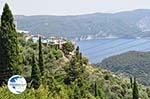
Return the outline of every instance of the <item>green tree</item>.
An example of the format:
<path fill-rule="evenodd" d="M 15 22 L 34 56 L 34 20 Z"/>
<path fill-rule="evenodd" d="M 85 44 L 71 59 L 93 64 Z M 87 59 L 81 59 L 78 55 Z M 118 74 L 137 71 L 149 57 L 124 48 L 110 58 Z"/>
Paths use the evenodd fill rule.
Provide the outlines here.
<path fill-rule="evenodd" d="M 65 54 L 69 54 L 70 51 L 71 53 L 74 49 L 74 44 L 73 46 L 72 42 L 68 41 L 66 43 L 62 45 L 62 50 Z"/>
<path fill-rule="evenodd" d="M 95 81 L 94 88 L 94 95 L 96 98 L 97 99 L 106 99 L 106 97 L 102 86 L 101 82 L 97 83 L 99 82 Z"/>
<path fill-rule="evenodd" d="M 133 91 L 133 98 L 131 99 L 139 99 L 139 98 L 138 85 L 137 86 L 136 78 L 134 78 Z"/>
<path fill-rule="evenodd" d="M 75 54 L 70 61 L 68 68 L 66 69 L 67 75 L 65 79 L 65 83 L 67 84 L 71 84 L 72 82 L 76 81 L 77 85 L 80 87 L 82 87 L 85 79 L 86 77 L 85 69 L 82 59 L 82 55 L 79 51 L 79 47 L 78 46 L 75 52 Z"/>
<path fill-rule="evenodd" d="M 74 85 L 75 86 L 74 90 L 74 94 L 72 98 L 75 99 L 81 99 L 82 95 L 81 97 L 81 93 L 80 90 L 78 86 Z"/>
<path fill-rule="evenodd" d="M 94 96 L 97 97 L 98 95 L 98 86 L 96 81 L 95 80 L 94 89 Z"/>
<path fill-rule="evenodd" d="M 69 64 L 69 68 L 68 66 L 65 71 L 66 71 L 67 74 L 65 80 L 64 79 L 65 84 L 70 84 L 75 81 L 75 80 L 79 75 L 78 68 L 75 57 L 73 57 L 70 62 Z"/>
<path fill-rule="evenodd" d="M 42 46 L 41 37 L 39 37 L 39 65 L 38 63 L 41 74 L 42 77 L 44 73 L 44 66 L 43 57 Z"/>
<path fill-rule="evenodd" d="M 14 20 L 11 10 L 9 8 L 8 4 L 5 4 L 1 18 L 0 36 L 0 81 L 1 79 L 0 84 L 1 84 L 6 81 L 7 81 L 9 77 L 16 73 L 16 72 L 13 71 L 19 71 L 14 69 L 19 68 L 17 67 L 19 59 L 18 60 L 19 56 L 19 52 L 18 39 L 18 33 L 16 31 L 15 25 L 13 21 L 14 21 Z"/>
<path fill-rule="evenodd" d="M 32 86 L 36 89 L 39 88 L 40 84 L 40 71 L 37 64 L 36 63 L 34 54 L 33 53 L 32 60 L 32 69 L 31 76 L 32 84 L 31 82 Z"/>
<path fill-rule="evenodd" d="M 81 55 L 79 50 L 79 46 L 78 45 L 75 51 L 75 53 L 77 60 L 81 59 L 82 56 Z"/>
<path fill-rule="evenodd" d="M 130 77 L 130 81 L 131 87 L 132 89 L 133 84 L 132 77 Z"/>

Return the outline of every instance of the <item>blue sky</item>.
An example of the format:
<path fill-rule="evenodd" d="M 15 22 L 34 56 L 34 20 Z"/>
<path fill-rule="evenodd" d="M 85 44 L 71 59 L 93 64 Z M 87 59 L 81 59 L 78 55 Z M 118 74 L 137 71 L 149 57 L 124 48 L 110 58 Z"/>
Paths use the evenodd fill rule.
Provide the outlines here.
<path fill-rule="evenodd" d="M 14 14 L 21 15 L 75 15 L 91 13 L 102 12 L 107 12 L 112 13 L 116 12 L 132 10 L 137 9 L 150 9 L 150 0 L 0 0 L 0 13 L 2 12 L 3 4 L 4 6 L 5 2 L 9 2 L 8 3 Z"/>

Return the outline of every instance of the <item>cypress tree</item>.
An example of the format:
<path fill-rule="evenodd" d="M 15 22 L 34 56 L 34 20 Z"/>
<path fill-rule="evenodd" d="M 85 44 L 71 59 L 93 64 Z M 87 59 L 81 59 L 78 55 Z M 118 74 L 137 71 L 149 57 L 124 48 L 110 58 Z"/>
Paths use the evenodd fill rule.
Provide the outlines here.
<path fill-rule="evenodd" d="M 134 78 L 133 91 L 133 98 L 131 99 L 139 99 L 139 97 L 138 86 L 136 82 L 136 78 Z"/>
<path fill-rule="evenodd" d="M 31 76 L 32 84 L 31 82 L 32 86 L 36 89 L 39 88 L 40 84 L 40 72 L 37 64 L 36 63 L 34 54 L 33 53 L 32 60 L 32 69 Z"/>
<path fill-rule="evenodd" d="M 132 89 L 133 84 L 132 77 L 130 77 L 130 81 L 131 87 Z"/>
<path fill-rule="evenodd" d="M 83 62 L 82 53 L 79 54 L 80 58 L 77 60 L 81 63 L 80 64 L 81 69 L 84 69 Z"/>
<path fill-rule="evenodd" d="M 41 74 L 42 77 L 44 73 L 44 68 L 43 59 L 42 46 L 41 37 L 39 37 L 39 67 Z"/>
<path fill-rule="evenodd" d="M 79 55 L 79 46 L 77 46 L 76 51 Z"/>
<path fill-rule="evenodd" d="M 96 80 L 94 86 L 94 92 L 95 90 L 94 95 L 96 98 L 98 95 L 98 88 Z"/>
<path fill-rule="evenodd" d="M 77 60 L 81 59 L 80 58 L 80 55 L 79 46 L 77 46 L 75 53 Z"/>
<path fill-rule="evenodd" d="M 96 80 L 93 87 L 94 93 L 94 97 L 97 99 L 107 99 L 105 94 L 104 91 L 103 86 L 102 88 L 102 83 L 97 81 Z"/>
<path fill-rule="evenodd" d="M 14 69 L 18 67 L 17 66 L 19 59 L 18 60 L 19 53 L 18 38 L 18 34 L 17 34 L 14 22 L 14 20 L 11 10 L 9 8 L 8 4 L 5 4 L 1 18 L 0 36 L 0 84 L 2 84 L 2 83 L 7 81 L 9 77 L 13 75 L 15 72 L 13 71 L 18 71 Z"/>
<path fill-rule="evenodd" d="M 79 56 L 80 56 L 80 60 L 82 60 L 82 53 L 80 53 Z"/>

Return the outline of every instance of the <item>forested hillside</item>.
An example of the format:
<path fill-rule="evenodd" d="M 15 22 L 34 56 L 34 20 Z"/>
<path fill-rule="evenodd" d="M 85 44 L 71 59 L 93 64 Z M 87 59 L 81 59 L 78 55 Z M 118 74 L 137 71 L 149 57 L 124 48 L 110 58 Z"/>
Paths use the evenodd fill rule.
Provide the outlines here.
<path fill-rule="evenodd" d="M 134 76 L 138 78 L 138 81 L 145 85 L 149 86 L 150 84 L 150 71 L 149 73 L 150 69 L 150 52 L 140 52 L 132 51 L 130 52 L 124 53 L 119 55 L 113 56 L 103 60 L 100 64 L 96 64 L 99 65 L 100 65 L 100 67 L 110 70 L 115 73 L 119 74 L 128 75 L 130 78 L 130 76 Z"/>
<path fill-rule="evenodd" d="M 109 37 L 121 37 L 126 38 L 145 37 L 149 37 L 150 29 L 149 21 L 150 19 L 150 10 L 139 9 L 139 10 L 123 12 L 111 14 L 112 13 L 99 13 L 83 15 L 71 16 L 52 16 L 48 15 L 38 16 L 16 16 L 15 18 L 17 22 L 18 28 L 19 29 L 26 30 L 30 31 L 35 34 L 40 34 L 40 33 L 47 36 L 61 36 L 70 38 L 74 38 L 78 37 L 79 39 L 82 35 L 83 38 L 87 38 L 87 36 L 89 36 L 94 39 L 94 38 Z"/>

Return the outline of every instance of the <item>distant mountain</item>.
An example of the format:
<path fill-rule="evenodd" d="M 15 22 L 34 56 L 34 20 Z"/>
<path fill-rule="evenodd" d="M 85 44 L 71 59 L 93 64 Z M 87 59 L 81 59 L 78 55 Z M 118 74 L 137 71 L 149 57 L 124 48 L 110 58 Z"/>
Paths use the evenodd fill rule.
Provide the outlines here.
<path fill-rule="evenodd" d="M 150 52 L 140 52 L 133 51 L 129 52 L 115 56 L 113 56 L 103 60 L 101 63 L 100 63 L 96 65 L 106 69 L 110 70 L 115 73 L 120 74 L 121 74 L 129 76 L 133 76 L 137 77 L 138 81 L 145 85 L 150 86 Z"/>
<path fill-rule="evenodd" d="M 99 13 L 83 15 L 71 16 L 51 16 L 47 15 L 39 16 L 41 15 L 35 16 L 25 16 L 19 15 L 21 16 L 16 16 L 15 18 L 17 22 L 18 29 L 26 30 L 30 31 L 35 34 L 43 34 L 47 36 L 51 35 L 56 36 L 62 36 L 70 38 L 75 38 L 77 37 L 83 39 L 89 38 L 94 39 L 92 38 L 117 37 L 129 38 L 142 37 L 150 37 L 150 10 L 143 9 L 139 9 L 139 10 L 130 11 L 115 13 L 116 14 L 106 13 Z"/>

